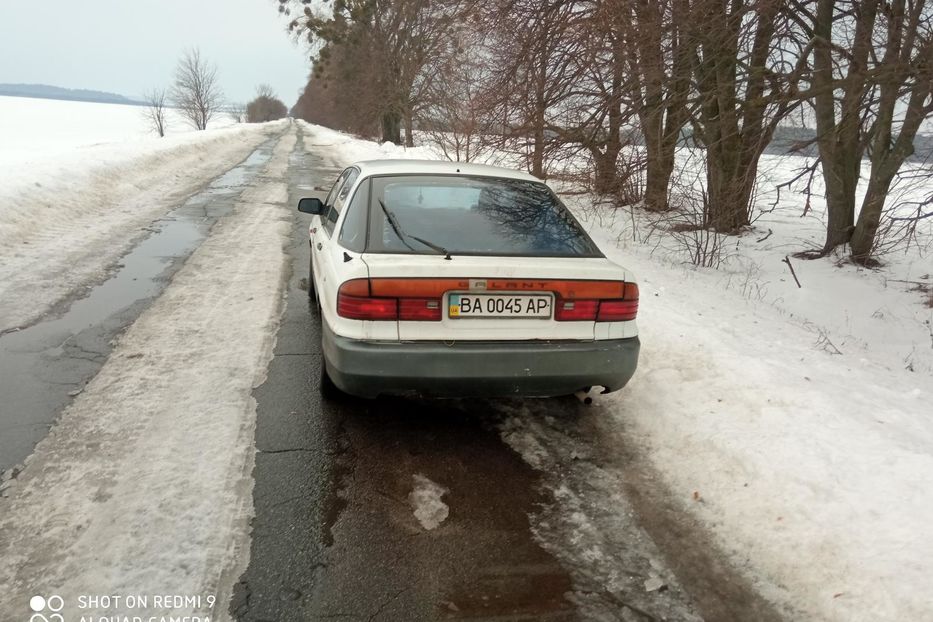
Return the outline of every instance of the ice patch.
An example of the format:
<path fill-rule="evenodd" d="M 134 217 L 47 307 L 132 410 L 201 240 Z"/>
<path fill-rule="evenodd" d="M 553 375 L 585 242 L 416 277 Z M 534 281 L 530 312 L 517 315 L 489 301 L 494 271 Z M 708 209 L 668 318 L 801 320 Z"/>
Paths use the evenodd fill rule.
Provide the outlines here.
<path fill-rule="evenodd" d="M 419 474 L 413 475 L 414 489 L 409 495 L 409 500 L 416 518 L 425 530 L 433 530 L 445 521 L 449 514 L 449 508 L 442 500 L 442 496 L 448 493 L 448 489 Z"/>

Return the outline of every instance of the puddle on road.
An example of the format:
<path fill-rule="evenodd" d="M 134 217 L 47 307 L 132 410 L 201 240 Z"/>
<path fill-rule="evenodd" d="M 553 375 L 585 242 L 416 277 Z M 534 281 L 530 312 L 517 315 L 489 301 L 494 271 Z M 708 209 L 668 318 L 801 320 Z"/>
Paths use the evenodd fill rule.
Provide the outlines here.
<path fill-rule="evenodd" d="M 215 179 L 206 187 L 147 228 L 152 233 L 121 258 L 109 278 L 90 289 L 87 295 L 71 303 L 66 310 L 22 330 L 0 335 L 0 473 L 23 461 L 45 435 L 59 413 L 96 373 L 109 355 L 113 338 L 134 320 L 164 288 L 174 273 L 205 238 L 216 220 L 232 211 L 235 199 L 251 184 L 271 156 L 276 139 L 270 139 L 241 163 Z"/>
<path fill-rule="evenodd" d="M 299 134 L 298 142 L 289 159 L 289 173 L 290 189 L 295 193 L 306 196 L 318 196 L 323 199 L 324 193 L 328 192 L 333 184 L 344 169 L 324 164 L 323 158 L 318 151 L 309 151 L 303 134 Z"/>

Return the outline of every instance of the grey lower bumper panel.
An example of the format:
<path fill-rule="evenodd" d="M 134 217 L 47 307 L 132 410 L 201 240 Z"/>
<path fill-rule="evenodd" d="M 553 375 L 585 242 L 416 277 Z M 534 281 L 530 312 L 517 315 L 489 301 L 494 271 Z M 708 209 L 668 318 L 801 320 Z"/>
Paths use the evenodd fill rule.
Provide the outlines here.
<path fill-rule="evenodd" d="M 335 335 L 325 324 L 323 328 L 323 347 L 328 374 L 340 389 L 352 395 L 371 398 L 383 394 L 405 395 L 410 394 L 438 397 L 546 396 L 566 395 L 585 387 L 598 385 L 614 391 L 622 388 L 635 372 L 640 346 L 638 338 L 583 342 L 564 342 L 558 341 L 494 343 L 458 342 L 453 343 L 375 342 L 353 340 Z"/>

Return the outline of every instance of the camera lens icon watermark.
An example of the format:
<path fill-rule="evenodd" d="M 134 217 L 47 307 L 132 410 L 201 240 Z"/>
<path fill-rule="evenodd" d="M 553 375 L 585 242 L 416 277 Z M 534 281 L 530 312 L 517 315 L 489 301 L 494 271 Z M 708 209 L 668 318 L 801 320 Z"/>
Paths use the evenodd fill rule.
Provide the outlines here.
<path fill-rule="evenodd" d="M 58 612 L 62 611 L 64 607 L 64 602 L 63 598 L 57 595 L 53 595 L 46 598 L 40 595 L 34 595 L 29 602 L 30 609 L 34 612 L 30 618 L 30 622 L 63 622 L 63 618 Z"/>

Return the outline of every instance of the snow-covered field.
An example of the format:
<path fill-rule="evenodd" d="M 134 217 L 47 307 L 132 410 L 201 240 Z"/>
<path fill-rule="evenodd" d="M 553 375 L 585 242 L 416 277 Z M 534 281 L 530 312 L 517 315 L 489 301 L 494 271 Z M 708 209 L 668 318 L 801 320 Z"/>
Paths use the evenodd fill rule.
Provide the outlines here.
<path fill-rule="evenodd" d="M 835 258 L 813 261 L 791 260 L 803 287 L 797 287 L 783 259 L 787 255 L 822 243 L 820 202 L 803 218 L 803 195 L 784 191 L 777 209 L 761 214 L 752 233 L 728 240 L 720 270 L 694 268 L 681 245 L 668 234 L 654 231 L 644 214 L 594 204 L 592 196 L 566 198 L 607 254 L 640 275 L 642 356 L 638 373 L 626 390 L 596 400 L 603 442 L 632 448 L 686 514 L 700 521 L 718 546 L 767 598 L 785 610 L 790 619 L 861 620 L 927 619 L 933 611 L 929 582 L 933 569 L 933 479 L 933 310 L 909 281 L 927 282 L 933 273 L 929 228 L 921 229 L 920 244 L 903 253 L 885 257 L 886 266 L 874 271 L 836 264 Z M 613 537 L 587 538 L 588 532 L 616 530 L 628 520 L 626 505 L 615 505 L 624 482 L 622 458 L 592 464 L 574 440 L 527 412 L 516 414 L 503 429 L 503 436 L 535 466 L 560 464 L 570 476 L 550 477 L 558 502 L 567 504 L 564 543 L 549 543 L 557 556 L 574 555 L 596 572 L 619 552 L 605 548 Z M 334 148 L 335 165 L 383 157 L 438 157 L 428 146 L 409 149 L 356 140 L 322 128 L 311 128 L 312 142 Z M 764 157 L 758 207 L 770 211 L 774 181 L 792 177 L 802 159 Z"/>
<path fill-rule="evenodd" d="M 102 269 L 112 264 L 144 233 L 143 228 L 205 183 L 245 158 L 261 142 L 281 130 L 280 124 L 243 125 L 201 132 L 175 133 L 162 139 L 145 136 L 139 107 L 19 98 L 0 98 L 0 153 L 14 153 L 23 146 L 22 160 L 0 156 L 0 332 L 21 326 L 37 318 L 69 292 L 100 277 Z M 77 136 L 67 134 L 58 142 L 55 132 L 62 131 L 63 116 L 85 132 Z M 32 139 L 44 149 L 34 153 L 22 145 Z M 109 142 L 87 145 L 91 134 Z"/>
<path fill-rule="evenodd" d="M 145 143 L 159 140 L 144 116 L 146 108 L 140 106 L 0 96 L 0 176 L 11 170 L 12 165 L 34 165 L 56 155 L 73 156 L 73 161 L 81 161 L 82 148 L 101 144 L 130 143 Z M 172 108 L 166 110 L 167 126 L 166 137 L 189 133 L 194 129 Z M 226 115 L 220 114 L 208 125 L 211 130 L 230 126 L 235 122 Z"/>

